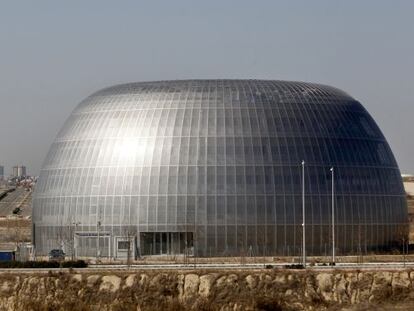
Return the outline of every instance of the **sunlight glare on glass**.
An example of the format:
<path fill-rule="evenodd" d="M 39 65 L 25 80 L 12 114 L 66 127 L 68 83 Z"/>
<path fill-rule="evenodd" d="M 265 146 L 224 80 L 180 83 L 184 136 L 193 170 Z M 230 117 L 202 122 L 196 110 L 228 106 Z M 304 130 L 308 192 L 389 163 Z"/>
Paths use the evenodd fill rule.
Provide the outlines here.
<path fill-rule="evenodd" d="M 126 162 L 132 161 L 136 158 L 138 157 L 142 157 L 144 154 L 145 149 L 145 145 L 140 141 L 137 139 L 124 139 L 120 144 L 117 149 L 118 149 L 118 155 L 120 160 L 123 161 L 128 161 Z"/>

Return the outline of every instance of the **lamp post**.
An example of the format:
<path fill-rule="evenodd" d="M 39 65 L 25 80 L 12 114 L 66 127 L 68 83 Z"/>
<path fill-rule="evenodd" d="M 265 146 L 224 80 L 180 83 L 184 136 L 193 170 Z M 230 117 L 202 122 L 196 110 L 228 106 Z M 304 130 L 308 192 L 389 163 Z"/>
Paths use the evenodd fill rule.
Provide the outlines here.
<path fill-rule="evenodd" d="M 332 167 L 330 168 L 331 174 L 331 203 L 332 227 L 332 264 L 335 265 L 335 211 L 334 192 L 334 167 Z"/>
<path fill-rule="evenodd" d="M 98 206 L 97 215 L 97 222 L 96 226 L 97 232 L 97 237 L 96 254 L 96 263 L 99 263 L 100 261 L 101 252 L 100 247 L 100 231 L 102 223 L 101 222 L 101 211 L 100 206 Z"/>
<path fill-rule="evenodd" d="M 96 251 L 97 249 L 96 256 L 96 261 L 97 263 L 100 262 L 100 230 L 101 222 L 99 219 L 97 222 L 97 246 Z"/>
<path fill-rule="evenodd" d="M 302 259 L 303 263 L 303 267 L 306 268 L 306 247 L 305 218 L 305 162 L 303 159 L 301 163 L 302 167 L 302 245 L 302 254 L 303 258 Z"/>

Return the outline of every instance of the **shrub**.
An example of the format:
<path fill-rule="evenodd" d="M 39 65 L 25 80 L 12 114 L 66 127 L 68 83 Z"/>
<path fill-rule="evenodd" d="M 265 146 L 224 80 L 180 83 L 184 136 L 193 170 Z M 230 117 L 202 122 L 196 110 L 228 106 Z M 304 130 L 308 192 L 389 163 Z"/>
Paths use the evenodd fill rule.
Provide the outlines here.
<path fill-rule="evenodd" d="M 75 261 L 66 261 L 62 262 L 62 267 L 67 268 L 86 268 L 88 266 L 86 262 L 83 260 L 77 260 Z"/>
<path fill-rule="evenodd" d="M 62 262 L 54 261 L 28 261 L 24 262 L 16 261 L 0 261 L 0 268 L 60 268 L 58 267 L 67 268 L 83 268 L 87 267 L 87 263 L 85 261 L 81 260 L 76 260 L 78 261 L 66 261 Z"/>
<path fill-rule="evenodd" d="M 290 265 L 285 265 L 284 268 L 287 269 L 304 269 L 304 266 L 301 264 L 288 264 Z"/>
<path fill-rule="evenodd" d="M 256 310 L 265 311 L 283 311 L 283 308 L 281 304 L 277 298 L 273 297 L 258 297 L 255 302 L 255 308 Z"/>

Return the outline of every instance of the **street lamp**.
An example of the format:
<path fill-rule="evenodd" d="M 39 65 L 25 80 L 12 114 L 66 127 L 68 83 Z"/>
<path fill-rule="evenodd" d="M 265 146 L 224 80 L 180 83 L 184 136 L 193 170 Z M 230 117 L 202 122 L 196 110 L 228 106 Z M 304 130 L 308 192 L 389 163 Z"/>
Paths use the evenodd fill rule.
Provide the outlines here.
<path fill-rule="evenodd" d="M 99 219 L 97 222 L 97 246 L 96 251 L 97 249 L 96 256 L 96 262 L 98 263 L 100 260 L 100 230 L 101 222 Z"/>
<path fill-rule="evenodd" d="M 97 263 L 100 262 L 101 251 L 100 248 L 100 231 L 102 223 L 101 222 L 101 211 L 100 206 L 98 206 L 97 215 L 97 225 L 96 223 L 97 237 L 96 254 L 96 261 Z"/>
<path fill-rule="evenodd" d="M 305 162 L 303 159 L 301 163 L 302 167 L 302 245 L 302 253 L 303 257 L 302 259 L 304 268 L 306 268 L 306 247 L 305 220 Z"/>
<path fill-rule="evenodd" d="M 332 167 L 330 168 L 331 174 L 331 200 L 332 200 L 331 204 L 332 226 L 332 264 L 335 265 L 335 211 L 334 192 L 334 167 Z"/>

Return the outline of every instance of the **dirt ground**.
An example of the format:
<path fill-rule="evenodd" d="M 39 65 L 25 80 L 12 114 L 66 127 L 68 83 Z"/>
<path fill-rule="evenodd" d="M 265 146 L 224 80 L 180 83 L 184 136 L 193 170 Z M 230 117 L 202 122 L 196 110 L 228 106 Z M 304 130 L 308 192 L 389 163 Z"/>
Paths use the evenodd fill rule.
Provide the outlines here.
<path fill-rule="evenodd" d="M 0 218 L 0 243 L 10 243 L 27 242 L 31 242 L 31 220 L 27 219 L 19 218 Z"/>

